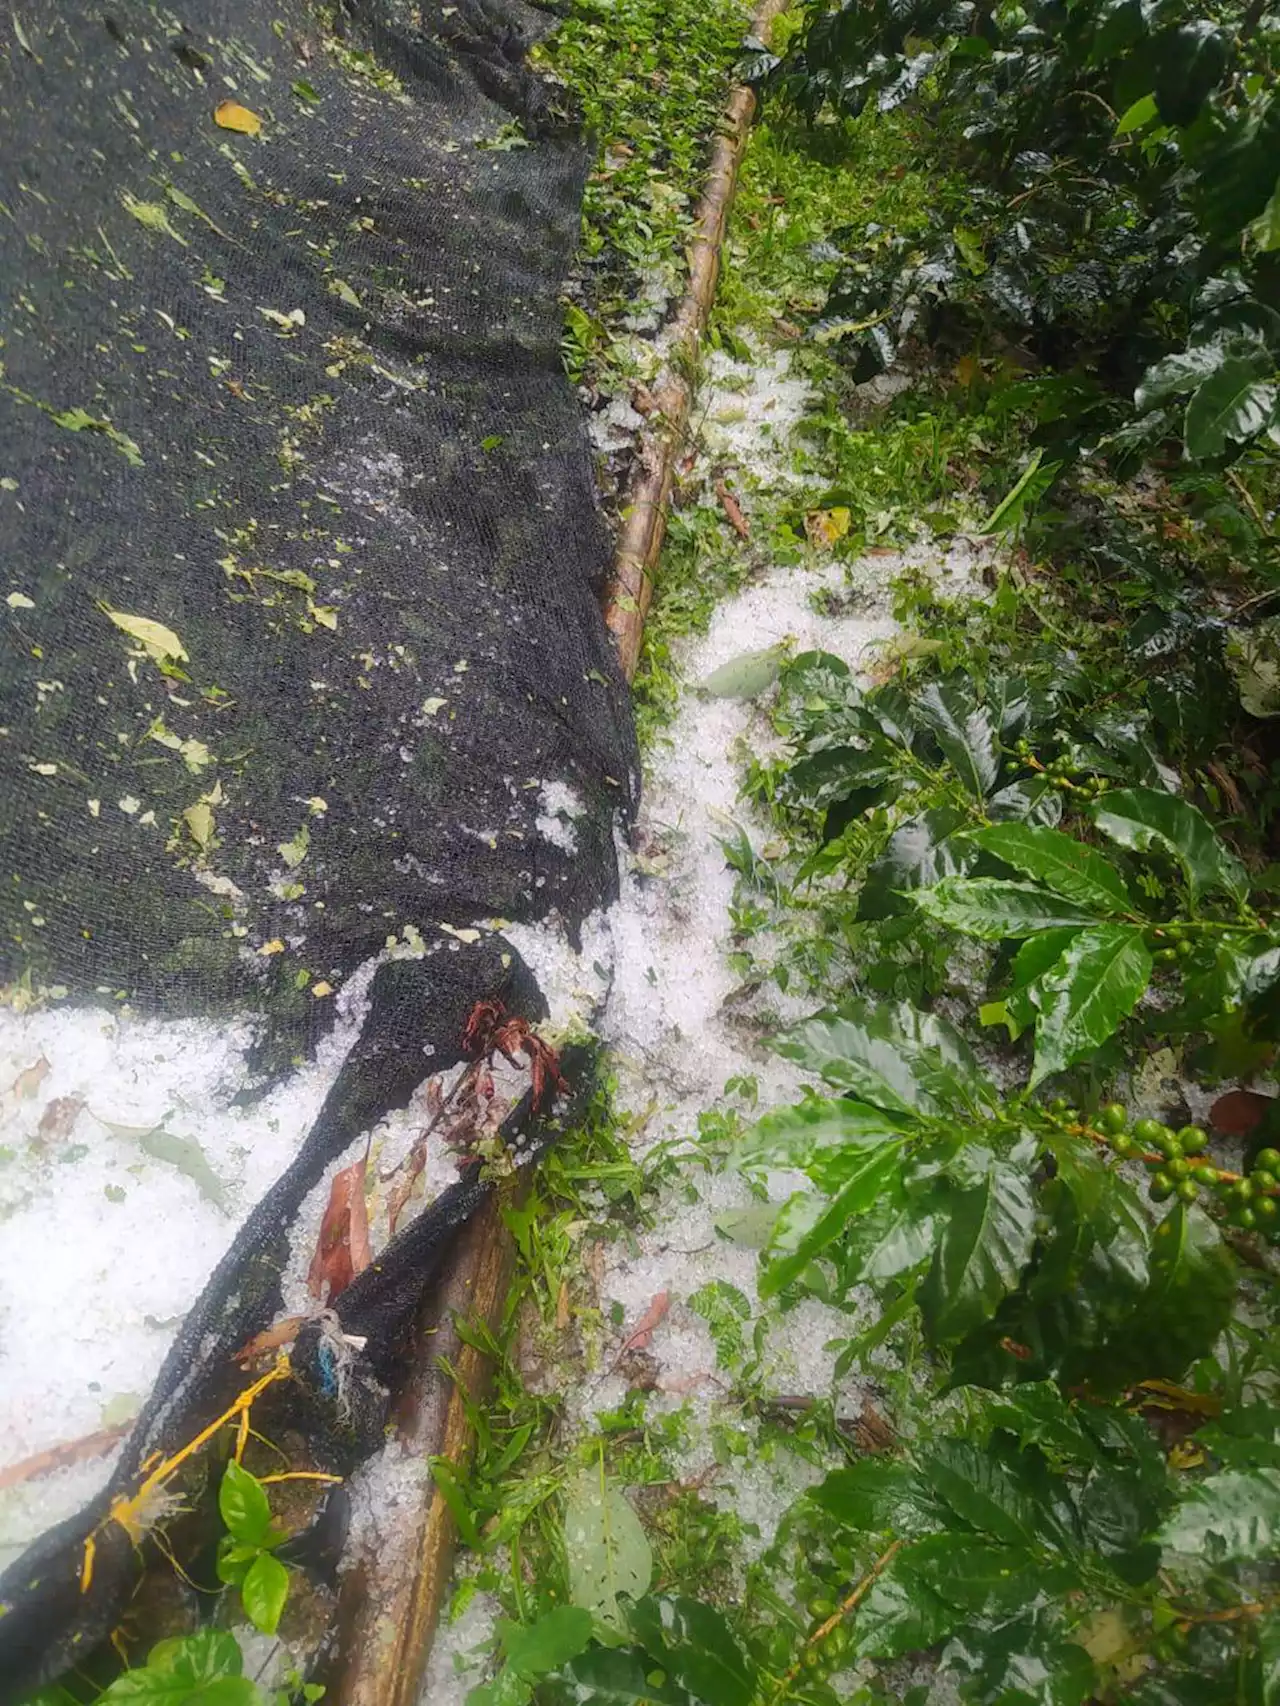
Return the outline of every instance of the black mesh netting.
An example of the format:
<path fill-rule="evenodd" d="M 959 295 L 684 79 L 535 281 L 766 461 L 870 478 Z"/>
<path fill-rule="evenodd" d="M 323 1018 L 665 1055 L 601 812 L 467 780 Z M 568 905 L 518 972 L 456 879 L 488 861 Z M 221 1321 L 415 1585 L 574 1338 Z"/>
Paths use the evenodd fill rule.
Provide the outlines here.
<path fill-rule="evenodd" d="M 433 1069 L 456 1058 L 468 1011 L 483 996 L 536 1018 L 538 991 L 499 936 L 470 937 L 477 919 L 560 917 L 571 929 L 612 891 L 614 815 L 630 807 L 635 766 L 628 706 L 597 604 L 606 551 L 581 420 L 558 361 L 559 291 L 571 257 L 586 159 L 582 141 L 523 63 L 529 39 L 547 20 L 518 1 L 205 0 L 202 5 L 70 0 L 0 22 L 0 249 L 4 278 L 0 396 L 3 641 L 0 652 L 0 980 L 39 1000 L 103 997 L 162 1012 L 260 1013 L 264 1073 L 311 1045 L 350 976 L 395 937 L 424 951 L 378 969 L 361 1037 L 295 1163 L 250 1219 L 189 1318 L 107 1491 L 92 1510 L 44 1538 L 0 1580 L 0 1700 L 10 1701 L 63 1670 L 112 1628 L 132 1593 L 140 1559 L 128 1535 L 101 1529 L 102 1513 L 152 1452 L 175 1450 L 243 1378 L 227 1354 L 270 1321 L 279 1303 L 279 1239 L 324 1167 Z M 390 1380 L 396 1344 L 451 1232 L 481 1196 L 473 1179 L 407 1229 L 338 1309 L 367 1339 L 367 1379 Z M 372 1437 L 327 1439 L 333 1407 L 312 1405 L 317 1457 L 352 1457 Z M 90 1590 L 82 1582 L 85 1535 L 100 1533 Z"/>

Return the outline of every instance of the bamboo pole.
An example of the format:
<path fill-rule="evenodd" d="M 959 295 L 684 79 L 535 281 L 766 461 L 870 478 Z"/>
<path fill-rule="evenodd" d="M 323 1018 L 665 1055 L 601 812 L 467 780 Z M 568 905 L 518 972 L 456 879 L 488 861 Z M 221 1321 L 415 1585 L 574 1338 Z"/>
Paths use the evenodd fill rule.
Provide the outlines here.
<path fill-rule="evenodd" d="M 752 90 L 736 85 L 727 103 L 697 211 L 689 257 L 689 283 L 668 328 L 669 358 L 654 395 L 656 407 L 640 440 L 604 602 L 606 622 L 615 637 L 625 678 L 633 680 L 673 486 L 676 457 L 692 413 L 694 373 L 719 277 L 721 248 L 756 102 Z M 370 1560 L 345 1578 L 338 1609 L 339 1652 L 327 1681 L 331 1706 L 416 1706 L 452 1567 L 457 1524 L 446 1501 L 425 1476 L 417 1503 L 405 1513 L 406 1544 Z M 497 1329 L 511 1282 L 515 1255 L 494 1196 L 468 1225 L 443 1286 L 426 1304 L 416 1337 L 414 1370 L 398 1407 L 397 1434 L 408 1451 L 420 1456 L 440 1455 L 464 1478 L 476 1449 L 467 1407 L 482 1400 L 492 1371 L 483 1355 L 460 1341 L 455 1322 L 459 1316 Z M 763 41 L 790 0 L 761 0 L 752 18 L 752 31 Z M 442 1358 L 456 1370 L 455 1387 L 440 1366 Z"/>
<path fill-rule="evenodd" d="M 719 277 L 721 251 L 741 163 L 756 105 L 754 93 L 743 85 L 733 89 L 712 154 L 707 180 L 695 217 L 688 286 L 669 327 L 670 352 L 664 372 L 652 392 L 655 407 L 638 444 L 636 464 L 623 509 L 623 519 L 604 601 L 606 621 L 614 636 L 624 674 L 631 681 L 638 665 L 645 619 L 652 597 L 653 579 L 664 536 L 673 487 L 677 455 L 687 433 L 694 395 L 694 376 Z M 751 20 L 754 34 L 767 43 L 773 24 L 790 0 L 762 0 Z"/>

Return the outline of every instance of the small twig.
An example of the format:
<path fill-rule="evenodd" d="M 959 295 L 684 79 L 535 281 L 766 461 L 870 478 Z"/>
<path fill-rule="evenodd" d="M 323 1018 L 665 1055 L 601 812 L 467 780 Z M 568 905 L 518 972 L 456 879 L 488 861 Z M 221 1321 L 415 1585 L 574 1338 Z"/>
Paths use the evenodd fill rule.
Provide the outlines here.
<path fill-rule="evenodd" d="M 820 1644 L 858 1605 L 875 1582 L 905 1543 L 900 1537 L 889 1546 L 836 1611 L 808 1638 L 802 1651 L 806 1652 Z M 769 1706 L 777 1706 L 797 1679 L 803 1667 L 803 1657 L 795 1662 L 782 1681 Z"/>
<path fill-rule="evenodd" d="M 1234 469 L 1226 469 L 1226 477 L 1236 489 L 1253 517 L 1264 537 L 1270 538 L 1271 534 L 1264 515 L 1253 496 Z"/>

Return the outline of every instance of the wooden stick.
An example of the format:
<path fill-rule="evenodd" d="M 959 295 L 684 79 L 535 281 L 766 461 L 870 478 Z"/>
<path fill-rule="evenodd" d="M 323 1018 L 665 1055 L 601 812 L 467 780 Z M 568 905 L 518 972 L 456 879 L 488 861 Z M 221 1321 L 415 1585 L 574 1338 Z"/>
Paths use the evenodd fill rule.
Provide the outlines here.
<path fill-rule="evenodd" d="M 611 573 L 604 597 L 606 622 L 614 636 L 624 674 L 630 682 L 638 666 L 645 619 L 652 596 L 654 573 L 664 536 L 673 487 L 677 454 L 687 434 L 694 394 L 693 379 L 718 280 L 723 240 L 756 103 L 754 91 L 739 85 L 732 91 L 713 150 L 708 175 L 695 220 L 688 287 L 670 324 L 671 351 L 666 368 L 652 391 L 654 408 L 638 442 L 635 472 L 629 485 Z M 766 42 L 776 19 L 790 0 L 762 0 L 752 19 L 752 33 Z"/>
<path fill-rule="evenodd" d="M 657 393 L 653 427 L 642 434 L 605 599 L 606 622 L 616 638 L 626 679 L 634 678 L 657 555 L 663 539 L 677 451 L 690 419 L 694 389 L 684 373 L 693 371 L 713 301 L 727 220 L 756 102 L 751 90 L 735 86 L 727 105 L 695 221 L 688 286 L 670 325 L 671 357 Z M 451 1570 L 457 1525 L 447 1503 L 424 1475 L 421 1497 L 403 1519 L 413 1541 L 346 1574 L 338 1606 L 338 1657 L 327 1679 L 330 1706 L 416 1706 Z M 496 1199 L 491 1199 L 466 1229 L 443 1290 L 427 1303 L 416 1339 L 414 1372 L 400 1406 L 398 1434 L 406 1449 L 418 1456 L 441 1455 L 464 1477 L 476 1448 L 466 1407 L 482 1398 L 491 1371 L 484 1356 L 460 1340 L 454 1323 L 457 1315 L 497 1329 L 513 1274 L 514 1251 Z M 763 41 L 790 0 L 760 0 L 751 29 Z M 438 1365 L 443 1358 L 456 1369 L 460 1385 L 454 1389 Z"/>
<path fill-rule="evenodd" d="M 390 1547 L 345 1576 L 338 1606 L 339 1655 L 334 1669 L 325 1679 L 333 1706 L 416 1706 L 440 1610 L 451 1573 L 456 1524 L 448 1504 L 433 1485 L 423 1463 L 422 1483 L 413 1503 L 401 1503 L 399 1522 L 405 1532 L 404 1545 Z M 467 1415 L 467 1404 L 482 1400 L 491 1371 L 486 1357 L 458 1337 L 457 1318 L 498 1327 L 512 1279 L 515 1252 L 495 1195 L 484 1204 L 463 1232 L 449 1275 L 425 1302 L 415 1344 L 416 1364 L 397 1405 L 396 1431 L 405 1453 L 421 1459 L 437 1454 L 448 1459 L 459 1478 L 465 1478 L 476 1446 Z M 440 1366 L 443 1359 L 458 1373 L 457 1387 Z"/>

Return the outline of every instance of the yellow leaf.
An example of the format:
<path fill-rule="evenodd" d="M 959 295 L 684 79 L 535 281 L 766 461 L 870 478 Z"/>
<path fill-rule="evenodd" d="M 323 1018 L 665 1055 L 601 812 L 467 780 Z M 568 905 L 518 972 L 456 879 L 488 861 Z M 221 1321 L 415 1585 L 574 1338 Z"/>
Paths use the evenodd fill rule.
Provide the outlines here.
<path fill-rule="evenodd" d="M 208 803 L 202 800 L 184 810 L 183 820 L 193 839 L 202 852 L 207 852 L 212 845 L 215 825 L 214 815 Z"/>
<path fill-rule="evenodd" d="M 812 545 L 829 548 L 848 534 L 851 524 L 851 514 L 848 508 L 838 507 L 830 510 L 809 512 L 805 518 L 805 528 Z"/>
<path fill-rule="evenodd" d="M 103 611 L 117 627 L 141 644 L 152 659 L 159 663 L 171 659 L 186 662 L 188 654 L 180 639 L 170 628 L 152 619 L 106 609 Z"/>
<path fill-rule="evenodd" d="M 260 956 L 267 957 L 284 952 L 285 943 L 279 939 L 273 939 L 262 945 L 258 951 Z"/>
<path fill-rule="evenodd" d="M 313 985 L 311 991 L 313 997 L 320 998 L 330 995 L 334 992 L 331 984 L 326 981 L 321 981 Z"/>
<path fill-rule="evenodd" d="M 338 627 L 338 615 L 336 610 L 331 607 L 309 604 L 309 615 L 317 623 L 332 631 L 336 631 Z"/>
<path fill-rule="evenodd" d="M 1206 1453 L 1190 1439 L 1177 1443 L 1170 1451 L 1167 1460 L 1170 1468 L 1176 1471 L 1185 1471 L 1203 1466 L 1206 1461 Z"/>
<path fill-rule="evenodd" d="M 225 100 L 215 109 L 214 116 L 215 122 L 219 127 L 256 137 L 262 130 L 263 122 L 260 116 L 232 100 Z"/>
<path fill-rule="evenodd" d="M 456 939 L 463 944 L 470 945 L 480 940 L 480 933 L 477 929 L 468 928 L 458 929 L 447 923 L 441 923 L 439 927 L 443 931 Z"/>

